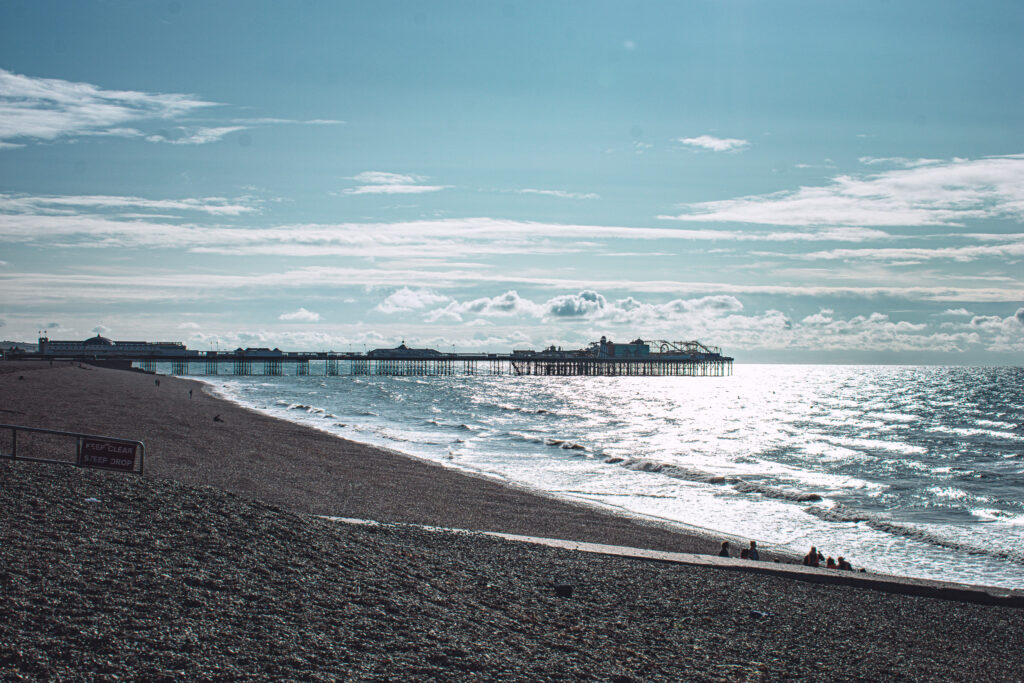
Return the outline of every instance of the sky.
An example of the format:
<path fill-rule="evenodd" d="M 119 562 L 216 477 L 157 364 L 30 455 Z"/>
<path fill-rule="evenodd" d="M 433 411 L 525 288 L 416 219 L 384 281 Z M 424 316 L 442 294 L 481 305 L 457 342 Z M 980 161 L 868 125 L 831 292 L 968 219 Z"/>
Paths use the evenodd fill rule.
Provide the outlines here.
<path fill-rule="evenodd" d="M 98 333 L 119 340 L 182 341 L 195 350 L 267 345 L 288 350 L 357 350 L 398 345 L 491 352 L 556 345 L 578 349 L 599 338 L 701 340 L 744 362 L 1023 364 L 1024 335 L 1024 5 L 1017 0 L 897 2 L 674 0 L 670 2 L 406 2 L 116 1 L 0 2 L 0 339 L 83 339 Z"/>

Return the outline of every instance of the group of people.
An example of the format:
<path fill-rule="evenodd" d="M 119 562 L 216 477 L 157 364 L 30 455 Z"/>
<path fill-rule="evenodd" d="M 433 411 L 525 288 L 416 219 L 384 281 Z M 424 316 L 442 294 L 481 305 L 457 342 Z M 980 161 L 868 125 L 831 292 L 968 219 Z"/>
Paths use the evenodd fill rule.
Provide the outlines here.
<path fill-rule="evenodd" d="M 740 558 L 754 560 L 756 561 L 760 559 L 757 547 L 755 541 L 751 540 L 750 543 L 749 548 L 745 548 L 740 551 Z M 718 555 L 721 557 L 730 557 L 729 546 L 729 541 L 723 541 Z"/>
<path fill-rule="evenodd" d="M 826 557 L 819 552 L 816 547 L 811 547 L 810 551 L 803 559 L 803 566 L 821 567 L 823 562 L 826 569 L 832 569 L 854 571 L 853 567 L 842 555 L 835 559 L 830 556 Z M 751 540 L 748 548 L 743 548 L 740 552 L 739 559 L 747 559 L 756 561 L 760 559 L 758 550 L 755 541 Z M 731 557 L 730 550 L 730 545 L 728 541 L 723 541 L 718 556 L 723 557 Z"/>
<path fill-rule="evenodd" d="M 816 547 L 811 547 L 809 552 L 803 559 L 803 566 L 820 567 L 822 562 L 825 562 L 825 568 L 831 569 L 846 570 L 853 571 L 853 566 L 841 556 L 834 560 L 831 556 L 827 558 L 818 551 Z"/>

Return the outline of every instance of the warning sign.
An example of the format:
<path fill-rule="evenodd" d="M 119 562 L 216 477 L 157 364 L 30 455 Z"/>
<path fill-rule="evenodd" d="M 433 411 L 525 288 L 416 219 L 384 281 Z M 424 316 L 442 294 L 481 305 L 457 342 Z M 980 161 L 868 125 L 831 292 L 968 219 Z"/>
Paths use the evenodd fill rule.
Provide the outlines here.
<path fill-rule="evenodd" d="M 126 471 L 133 471 L 135 467 L 137 444 L 91 439 L 83 439 L 79 456 L 79 466 Z"/>

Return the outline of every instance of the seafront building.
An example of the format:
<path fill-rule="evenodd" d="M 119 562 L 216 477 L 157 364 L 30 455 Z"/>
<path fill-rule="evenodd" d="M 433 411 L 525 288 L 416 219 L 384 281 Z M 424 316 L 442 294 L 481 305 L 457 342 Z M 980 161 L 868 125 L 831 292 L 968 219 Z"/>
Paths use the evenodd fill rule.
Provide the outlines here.
<path fill-rule="evenodd" d="M 45 356 L 90 357 L 117 357 L 137 355 L 152 356 L 180 356 L 186 354 L 186 345 L 180 342 L 117 341 L 98 335 L 82 341 L 51 340 L 44 336 L 38 339 L 38 354 Z"/>

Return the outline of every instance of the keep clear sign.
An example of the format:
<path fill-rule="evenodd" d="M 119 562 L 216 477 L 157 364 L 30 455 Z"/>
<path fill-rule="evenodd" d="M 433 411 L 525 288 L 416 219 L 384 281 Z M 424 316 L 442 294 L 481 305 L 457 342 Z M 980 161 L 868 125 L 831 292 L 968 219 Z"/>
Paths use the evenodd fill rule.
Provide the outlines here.
<path fill-rule="evenodd" d="M 93 439 L 83 439 L 79 456 L 79 466 L 126 471 L 133 471 L 135 467 L 137 444 Z"/>

